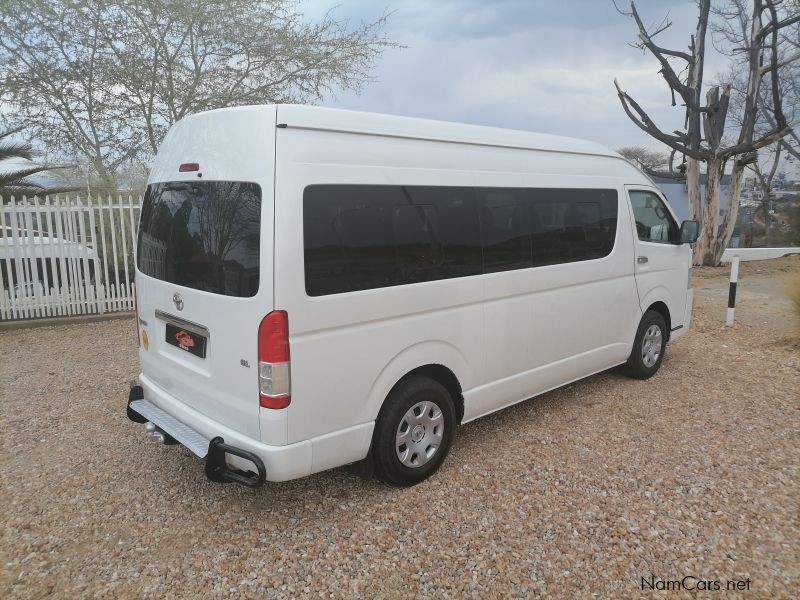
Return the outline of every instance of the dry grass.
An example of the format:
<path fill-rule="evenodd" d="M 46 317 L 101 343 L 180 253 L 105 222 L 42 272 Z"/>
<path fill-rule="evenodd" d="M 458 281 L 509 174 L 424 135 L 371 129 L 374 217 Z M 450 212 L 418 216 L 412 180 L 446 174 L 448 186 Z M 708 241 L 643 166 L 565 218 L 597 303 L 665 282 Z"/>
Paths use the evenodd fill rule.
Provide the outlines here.
<path fill-rule="evenodd" d="M 795 324 L 795 330 L 800 336 L 800 273 L 796 273 L 787 277 L 787 282 L 786 286 L 787 290 L 787 294 L 794 308 Z"/>

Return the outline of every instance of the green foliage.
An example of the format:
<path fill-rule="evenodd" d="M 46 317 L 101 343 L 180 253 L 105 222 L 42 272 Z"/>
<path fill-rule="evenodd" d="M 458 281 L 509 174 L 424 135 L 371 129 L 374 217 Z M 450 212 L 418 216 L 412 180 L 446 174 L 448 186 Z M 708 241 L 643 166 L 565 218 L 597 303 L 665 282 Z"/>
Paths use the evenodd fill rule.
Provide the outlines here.
<path fill-rule="evenodd" d="M 34 154 L 30 144 L 12 141 L 8 139 L 22 131 L 18 128 L 0 132 L 0 193 L 3 203 L 8 203 L 12 196 L 18 199 L 24 196 L 51 194 L 73 191 L 74 187 L 58 185 L 46 185 L 43 179 L 35 179 L 34 175 L 40 175 L 52 170 L 64 168 L 37 164 L 33 162 Z"/>
<path fill-rule="evenodd" d="M 388 13 L 373 22 L 354 26 L 327 14 L 314 23 L 304 18 L 295 0 L 134 0 L 3 0 L 0 4 L 0 80 L 5 88 L 1 94 L 6 116 L 45 144 L 51 157 L 88 166 L 91 171 L 84 180 L 98 181 L 101 189 L 116 190 L 125 165 L 145 165 L 155 153 L 168 128 L 179 119 L 198 111 L 251 104 L 312 102 L 339 89 L 359 90 L 370 81 L 371 66 L 384 49 L 398 46 L 382 34 Z"/>
<path fill-rule="evenodd" d="M 6 202 L 11 196 L 33 195 L 42 191 L 45 187 L 30 177 L 47 170 L 47 167 L 27 163 L 33 158 L 32 148 L 29 144 L 11 141 L 10 138 L 15 134 L 19 133 L 19 128 L 0 132 L 0 194 Z M 27 164 L 18 162 L 25 160 Z"/>

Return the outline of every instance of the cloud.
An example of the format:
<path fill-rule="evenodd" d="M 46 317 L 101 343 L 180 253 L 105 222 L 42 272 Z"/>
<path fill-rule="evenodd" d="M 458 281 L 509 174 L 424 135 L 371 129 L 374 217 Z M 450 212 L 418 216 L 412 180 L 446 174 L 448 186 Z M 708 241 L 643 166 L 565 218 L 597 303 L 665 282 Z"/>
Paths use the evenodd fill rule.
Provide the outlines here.
<path fill-rule="evenodd" d="M 670 106 L 671 97 L 654 58 L 627 44 L 635 39 L 633 21 L 616 12 L 611 2 L 581 0 L 565 2 L 512 0 L 443 0 L 439 1 L 407 0 L 387 7 L 394 10 L 386 34 L 408 47 L 387 52 L 375 67 L 376 80 L 359 95 L 344 91 L 322 102 L 329 106 L 506 127 L 593 139 L 610 147 L 635 144 L 656 145 L 627 119 L 612 87 L 615 76 L 667 132 L 682 127 L 684 109 Z M 640 11 L 646 23 L 657 22 L 668 12 L 674 25 L 658 37 L 661 45 L 684 49 L 695 27 L 696 7 L 689 1 L 640 2 Z M 348 18 L 353 22 L 374 20 L 386 6 L 360 0 L 339 5 L 332 13 L 338 18 Z M 315 1 L 300 6 L 311 19 L 330 8 L 326 3 Z M 705 72 L 715 74 L 713 63 Z"/>

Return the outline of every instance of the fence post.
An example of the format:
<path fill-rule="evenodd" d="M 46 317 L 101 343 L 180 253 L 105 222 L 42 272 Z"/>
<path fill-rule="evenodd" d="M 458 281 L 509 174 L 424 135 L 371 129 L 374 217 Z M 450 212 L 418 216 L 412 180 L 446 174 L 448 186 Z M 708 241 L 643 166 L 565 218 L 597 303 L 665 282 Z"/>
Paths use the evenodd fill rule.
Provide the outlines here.
<path fill-rule="evenodd" d="M 94 296 L 95 308 L 99 314 L 105 314 L 104 300 L 101 296 L 100 291 L 100 280 L 99 247 L 97 241 L 97 230 L 94 212 L 94 209 L 90 195 L 87 195 L 87 204 L 89 219 L 89 227 L 92 238 L 92 249 L 94 253 L 94 257 L 91 261 L 94 280 Z M 87 253 L 88 251 L 88 241 L 87 243 Z"/>
<path fill-rule="evenodd" d="M 80 196 L 76 196 L 76 201 L 78 224 L 78 233 L 80 241 L 76 246 L 76 251 L 82 255 L 81 260 L 81 265 L 83 273 L 81 284 L 84 295 L 86 301 L 87 313 L 91 313 L 96 312 L 96 302 L 94 298 L 94 291 L 90 281 L 89 254 L 88 238 L 86 232 L 86 221 L 82 202 L 80 200 Z"/>
<path fill-rule="evenodd" d="M 119 220 L 124 272 L 125 296 L 123 307 L 126 309 L 133 309 L 132 298 L 129 293 L 129 285 L 130 277 L 128 263 L 127 232 L 125 214 L 122 195 L 118 193 Z"/>
<path fill-rule="evenodd" d="M 734 315 L 738 276 L 740 257 L 735 255 L 732 260 L 731 267 L 728 304 L 726 319 L 726 325 L 731 327 L 734 323 Z"/>
<path fill-rule="evenodd" d="M 65 296 L 64 288 L 65 284 L 69 288 L 70 277 L 65 249 L 64 238 L 65 224 L 60 200 L 58 196 L 54 196 L 52 205 L 53 209 L 53 216 L 58 243 L 58 258 L 59 270 L 56 287 L 58 291 L 63 313 L 71 316 L 74 312 L 70 301 L 69 292 Z"/>
<path fill-rule="evenodd" d="M 8 280 L 8 291 L 9 295 L 8 308 L 3 310 L 3 319 L 8 318 L 15 319 L 18 311 L 11 300 L 11 296 L 14 292 L 14 279 L 11 275 L 11 254 L 12 248 L 8 245 L 11 238 L 11 231 L 10 227 L 6 226 L 6 208 L 1 195 L 0 198 L 0 229 L 3 233 L 3 241 L 5 249 L 5 257 L 0 264 L 0 280 L 4 273 Z M 0 294 L 3 294 L 2 299 L 5 300 L 5 284 L 0 281 Z M 12 218 L 9 214 L 9 224 Z"/>
<path fill-rule="evenodd" d="M 41 258 L 37 260 L 37 269 L 39 260 L 41 261 L 43 296 L 45 315 L 49 317 L 55 314 L 55 312 L 49 292 L 50 291 L 47 254 L 45 249 L 44 236 L 44 226 L 40 204 L 40 200 L 38 196 L 34 196 L 34 206 L 37 225 L 39 231 L 38 242 L 38 253 L 41 254 Z M 48 228 L 48 243 L 50 239 L 50 234 Z M 46 215 L 46 205 L 45 207 L 45 217 Z"/>
<path fill-rule="evenodd" d="M 12 305 L 17 305 L 15 310 L 17 318 L 21 315 L 23 319 L 29 316 L 26 303 L 24 297 L 20 299 L 18 291 L 20 286 L 26 289 L 26 279 L 25 270 L 23 267 L 23 257 L 21 254 L 21 248 L 16 199 L 12 194 L 9 206 L 9 221 L 11 229 L 11 236 L 12 240 L 14 265 L 13 274 L 14 275 L 11 279 L 11 297 Z"/>
<path fill-rule="evenodd" d="M 113 213 L 114 209 L 113 198 L 109 193 L 108 197 L 109 221 L 111 232 L 111 238 L 112 252 L 114 263 L 114 278 L 115 282 L 113 288 L 114 290 L 112 306 L 115 310 L 120 310 L 119 293 L 120 289 L 119 270 L 119 264 L 117 251 L 116 232 L 116 224 Z"/>

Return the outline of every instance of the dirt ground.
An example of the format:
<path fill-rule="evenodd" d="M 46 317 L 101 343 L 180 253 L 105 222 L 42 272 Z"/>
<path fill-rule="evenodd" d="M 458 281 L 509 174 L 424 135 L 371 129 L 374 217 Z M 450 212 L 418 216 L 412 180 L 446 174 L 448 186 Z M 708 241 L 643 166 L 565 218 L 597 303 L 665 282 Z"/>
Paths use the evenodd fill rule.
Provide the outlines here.
<path fill-rule="evenodd" d="M 735 316 L 737 321 L 754 327 L 763 326 L 785 332 L 800 324 L 793 312 L 790 291 L 794 282 L 800 275 L 800 255 L 783 258 L 761 261 L 748 261 L 740 263 L 737 290 Z M 721 299 L 727 308 L 730 276 L 730 263 L 717 268 L 701 267 L 693 267 L 693 285 L 697 296 Z M 724 322 L 726 310 L 717 313 L 720 321 Z"/>
<path fill-rule="evenodd" d="M 338 597 L 651 597 L 647 582 L 720 582 L 720 597 L 792 598 L 800 587 L 800 341 L 781 291 L 784 279 L 800 270 L 800 258 L 742 264 L 736 326 L 724 327 L 728 268 L 693 270 L 697 295 L 691 331 L 669 346 L 661 372 L 649 381 L 632 381 L 612 371 L 597 375 L 461 427 L 450 456 L 437 476 L 411 489 L 392 489 L 338 470 L 253 490 L 207 482 L 200 461 L 183 448 L 159 446 L 145 440 L 141 427 L 124 418 L 127 383 L 138 371 L 133 323 L 128 320 L 0 332 L 1 503 L 0 596 L 7 598 Z"/>

